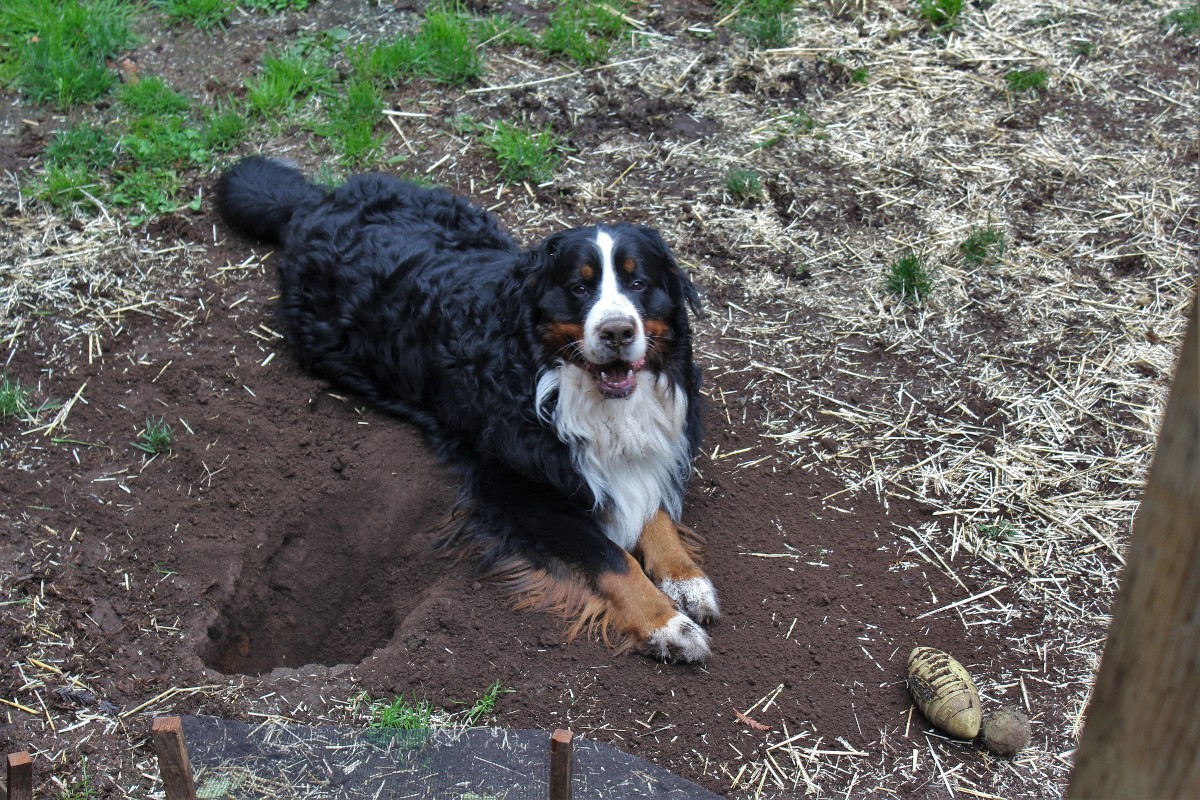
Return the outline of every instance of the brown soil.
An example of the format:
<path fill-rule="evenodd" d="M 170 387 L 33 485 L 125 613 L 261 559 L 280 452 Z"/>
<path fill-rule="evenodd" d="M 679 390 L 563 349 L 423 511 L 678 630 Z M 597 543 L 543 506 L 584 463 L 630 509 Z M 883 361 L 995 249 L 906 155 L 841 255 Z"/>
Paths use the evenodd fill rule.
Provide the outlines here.
<path fill-rule="evenodd" d="M 783 685 L 771 709 L 751 714 L 758 723 L 862 749 L 881 734 L 920 736 L 920 719 L 910 728 L 904 674 L 908 652 L 917 642 L 953 651 L 965 664 L 1014 671 L 999 631 L 964 645 L 957 620 L 947 616 L 916 620 L 919 613 L 962 594 L 950 579 L 911 556 L 896 527 L 920 522 L 923 509 L 892 499 L 887 510 L 866 497 L 825 501 L 843 489 L 841 480 L 816 470 L 738 470 L 724 460 L 700 457 L 684 517 L 708 540 L 706 567 L 718 586 L 725 618 L 712 629 L 715 656 L 703 667 L 662 664 L 637 656 L 616 656 L 598 642 L 564 643 L 561 625 L 548 615 L 510 611 L 495 587 L 430 552 L 455 490 L 411 430 L 302 374 L 270 334 L 272 275 L 257 271 L 234 280 L 210 276 L 193 295 L 196 324 L 177 336 L 175 321 L 135 317 L 95 363 L 78 365 L 46 387 L 59 395 L 86 381 L 88 403 L 71 414 L 71 438 L 100 445 L 47 448 L 29 469 L 5 469 L 0 513 L 21 525 L 4 536 L 14 599 L 47 597 L 67 615 L 77 657 L 59 669 L 83 676 L 96 697 L 127 710 L 171 687 L 239 686 L 248 698 L 276 693 L 269 706 L 293 720 L 336 718 L 349 697 L 364 690 L 379 698 L 414 693 L 451 708 L 498 679 L 507 689 L 492 723 L 514 727 L 563 727 L 628 749 L 720 793 L 728 785 L 700 767 L 706 751 L 732 746 L 752 756 L 766 738 L 734 715 Z M 127 445 L 152 414 L 187 424 L 172 453 L 149 461 Z M 201 692 L 153 709 L 242 717 L 257 707 L 240 693 Z M 754 442 L 743 425 L 730 425 L 709 405 L 706 450 L 734 451 Z M 237 240 L 206 249 L 212 266 L 242 260 L 251 248 Z M 66 562 L 47 562 L 38 556 L 44 537 L 69 540 Z M 36 375 L 38 348 L 27 348 L 8 367 L 15 375 Z M 28 747 L 23 726 L 11 725 L 0 748 Z M 28 698 L 12 672 L 4 673 L 4 696 Z M 10 630 L 7 646 L 19 653 L 24 634 Z M 955 751 L 972 763 L 981 756 L 965 745 Z M 194 241 L 203 243 L 209 220 L 205 217 Z"/>
<path fill-rule="evenodd" d="M 1092 539 L 1074 553 L 1104 574 L 1059 605 L 1013 589 L 1031 568 L 1008 553 L 985 559 L 954 546 L 953 569 L 913 537 L 915 529 L 948 517 L 909 490 L 861 480 L 851 492 L 842 456 L 860 466 L 874 457 L 852 424 L 804 443 L 810 458 L 771 450 L 767 434 L 805 426 L 788 422 L 802 393 L 805 414 L 834 426 L 846 407 L 901 408 L 915 428 L 969 424 L 986 452 L 1004 446 L 1005 425 L 1020 415 L 967 378 L 948 397 L 931 387 L 943 365 L 983 347 L 1041 378 L 1056 352 L 1042 341 L 1009 343 L 1027 322 L 1005 307 L 1013 290 L 981 275 L 969 301 L 929 316 L 954 327 L 929 353 L 888 341 L 889 330 L 844 324 L 821 297 L 873 282 L 895 243 L 932 226 L 915 204 L 896 203 L 851 176 L 836 134 L 759 152 L 736 138 L 740 109 L 751 107 L 765 131 L 793 107 L 812 105 L 849 87 L 841 62 L 802 56 L 791 67 L 726 52 L 738 40 L 725 28 L 694 42 L 685 29 L 719 20 L 708 4 L 677 4 L 654 19 L 656 28 L 697 49 L 696 71 L 686 51 L 669 90 L 613 70 L 542 88 L 456 97 L 428 85 L 402 86 L 388 104 L 430 116 L 404 165 L 493 207 L 527 243 L 563 224 L 620 217 L 663 227 L 693 270 L 707 304 L 697 335 L 706 381 L 706 432 L 684 517 L 707 541 L 706 568 L 720 595 L 724 618 L 711 629 L 715 654 L 703 667 L 664 664 L 583 639 L 565 644 L 560 622 L 545 614 L 511 611 L 496 586 L 430 551 L 456 492 L 412 430 L 300 372 L 274 330 L 272 261 L 249 243 L 227 236 L 208 209 L 176 212 L 121 237 L 145 253 L 181 252 L 157 263 L 155 303 L 130 303 L 95 331 L 76 333 L 71 307 L 33 308 L 3 353 L 3 369 L 47 398 L 79 398 L 53 441 L 5 421 L 0 440 L 0 751 L 32 750 L 42 775 L 72 782 L 85 758 L 97 798 L 142 797 L 160 789 L 145 736 L 150 715 L 172 713 L 362 725 L 355 696 L 417 696 L 453 711 L 497 680 L 507 689 L 488 724 L 518 728 L 566 728 L 644 757 L 719 794 L 803 796 L 805 768 L 821 795 L 874 793 L 876 775 L 892 776 L 880 793 L 900 797 L 944 796 L 951 776 L 1004 796 L 1058 797 L 1080 712 L 1080 652 L 1037 644 L 1042 627 L 1067 630 L 1095 652 L 1110 601 L 1116 563 Z M 408 9 L 330 1 L 304 14 L 243 17 L 225 33 L 149 30 L 137 63 L 193 96 L 235 94 L 269 45 L 340 24 L 372 38 L 412 26 Z M 913 711 L 904 678 L 908 653 L 917 643 L 949 651 L 993 689 L 984 704 L 1034 693 L 1035 746 L 1056 780 L 1032 780 L 970 743 L 946 740 Z M 494 165 L 458 137 L 449 121 L 463 111 L 481 120 L 513 117 L 553 126 L 580 157 L 554 186 L 496 188 Z M 28 176 L 59 117 L 6 94 L 0 117 L 0 169 Z M 1017 110 L 998 92 L 988 142 L 1061 113 L 1097 139 L 1120 139 L 1108 111 L 1074 100 Z M 719 189 L 724 171 L 744 158 L 760 158 L 766 196 L 730 211 Z M 814 755 L 780 767 L 791 783 L 738 784 L 738 767 L 785 757 L 769 747 L 793 736 Z M 896 24 L 927 48 L 899 2 L 870 4 L 871 46 L 891 47 Z M 1055 176 L 1039 174 L 1029 197 L 1011 202 L 1011 224 L 1033 231 L 1053 196 Z M 173 451 L 150 459 L 129 446 L 150 416 L 163 416 L 177 432 Z M 325 159 L 302 129 L 251 143 L 316 168 Z M 789 323 L 786 343 L 757 341 L 726 329 L 731 314 Z M 1004 624 L 980 624 L 954 610 L 923 614 L 998 587 L 986 600 Z M 895 171 L 912 179 L 898 194 L 939 189 L 942 179 L 897 156 Z M 123 274 L 145 266 L 116 246 L 95 255 L 100 273 Z M 512 59 L 494 58 L 486 81 L 494 86 L 534 78 Z M 1120 261 L 1074 281 L 1120 282 L 1138 277 L 1142 263 Z M 838 256 L 811 269 L 794 248 L 811 234 Z M 1138 361 L 1161 392 L 1167 343 Z M 894 453 L 919 462 L 928 450 L 897 433 Z M 775 286 L 815 293 L 811 303 L 789 305 L 772 293 Z M 208 194 L 214 175 L 192 172 L 185 195 Z M 15 224 L 32 212 L 6 194 L 1 215 Z M 710 163 L 702 151 L 720 138 L 737 157 Z M 1170 297 L 1186 292 L 1185 280 L 1147 291 Z M 717 83 L 732 100 L 724 112 L 710 99 Z M 1071 204 L 1097 204 L 1090 183 Z M 1195 146 L 1170 164 L 1194 168 Z M 862 243 L 853 260 L 832 243 Z M 1052 572 L 1055 588 L 1074 573 Z M 82 223 L 58 221 L 67 236 Z"/>

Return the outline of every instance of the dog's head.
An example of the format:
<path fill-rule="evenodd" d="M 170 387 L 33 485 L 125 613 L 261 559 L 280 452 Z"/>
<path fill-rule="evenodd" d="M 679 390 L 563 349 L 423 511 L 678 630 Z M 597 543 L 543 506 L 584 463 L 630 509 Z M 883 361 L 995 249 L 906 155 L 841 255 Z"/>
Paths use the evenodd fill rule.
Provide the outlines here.
<path fill-rule="evenodd" d="M 590 371 L 601 394 L 610 399 L 627 397 L 636 389 L 640 370 L 664 371 L 673 357 L 690 359 L 690 347 L 680 348 L 689 336 L 687 308 L 697 309 L 699 296 L 657 232 L 642 226 L 623 224 L 566 230 L 552 236 L 530 253 L 530 268 L 525 287 L 534 294 L 535 330 L 547 364 L 561 360 Z"/>

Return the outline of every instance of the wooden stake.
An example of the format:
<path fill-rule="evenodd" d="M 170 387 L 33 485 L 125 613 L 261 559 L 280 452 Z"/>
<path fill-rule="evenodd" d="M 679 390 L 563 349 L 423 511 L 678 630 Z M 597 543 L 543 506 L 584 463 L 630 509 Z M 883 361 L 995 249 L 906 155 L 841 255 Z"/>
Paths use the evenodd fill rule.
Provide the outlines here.
<path fill-rule="evenodd" d="M 157 755 L 167 800 L 197 800 L 191 767 L 182 730 L 180 717 L 156 717 L 152 722 L 151 733 L 154 747 Z"/>
<path fill-rule="evenodd" d="M 570 730 L 556 729 L 551 736 L 549 795 L 550 800 L 572 800 L 573 750 L 572 740 L 574 735 Z"/>
<path fill-rule="evenodd" d="M 7 754 L 7 800 L 32 800 L 33 796 L 32 767 L 32 759 L 28 752 L 23 751 Z"/>
<path fill-rule="evenodd" d="M 1200 641 L 1200 538 L 1197 534 L 1200 517 L 1200 355 L 1197 304 L 1193 301 L 1188 329 L 1142 501 L 1135 523 L 1114 616 L 1067 794 L 1070 799 L 1099 798 L 1200 797 L 1200 714 L 1200 683 L 1195 672 Z"/>

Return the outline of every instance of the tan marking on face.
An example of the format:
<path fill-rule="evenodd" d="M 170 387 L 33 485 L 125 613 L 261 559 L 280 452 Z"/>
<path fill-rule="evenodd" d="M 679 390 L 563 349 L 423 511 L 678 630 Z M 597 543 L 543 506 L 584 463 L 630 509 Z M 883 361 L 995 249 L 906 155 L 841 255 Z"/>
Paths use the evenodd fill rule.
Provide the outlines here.
<path fill-rule="evenodd" d="M 636 264 L 633 258 L 626 258 L 623 264 L 623 268 L 627 273 L 632 274 L 636 268 Z"/>
<path fill-rule="evenodd" d="M 684 580 L 707 577 L 698 564 L 699 556 L 694 533 L 673 521 L 666 512 L 660 509 L 644 526 L 634 551 L 643 564 L 645 573 L 654 581 L 660 583 L 665 580 Z"/>
<path fill-rule="evenodd" d="M 583 336 L 583 328 L 581 324 L 566 322 L 551 322 L 546 327 L 543 337 L 547 347 L 550 352 L 561 354 L 574 343 L 579 342 Z"/>
<path fill-rule="evenodd" d="M 595 269 L 590 265 L 585 264 L 580 271 L 581 278 L 584 280 L 589 281 L 593 280 L 595 273 Z"/>
<path fill-rule="evenodd" d="M 664 321 L 652 319 L 646 319 L 643 323 L 644 329 L 647 336 L 652 338 L 663 339 L 667 338 L 670 332 L 670 326 Z"/>

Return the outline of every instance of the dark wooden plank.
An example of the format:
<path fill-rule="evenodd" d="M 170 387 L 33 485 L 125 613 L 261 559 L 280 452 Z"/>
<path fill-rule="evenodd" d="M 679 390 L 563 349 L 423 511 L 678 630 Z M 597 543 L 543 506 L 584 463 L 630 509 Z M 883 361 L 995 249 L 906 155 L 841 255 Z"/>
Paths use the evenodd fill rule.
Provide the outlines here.
<path fill-rule="evenodd" d="M 33 800 L 33 781 L 32 758 L 28 752 L 21 751 L 7 755 L 7 794 L 8 800 Z"/>
<path fill-rule="evenodd" d="M 572 800 L 573 752 L 573 734 L 570 730 L 558 729 L 552 733 L 550 749 L 550 767 L 549 796 L 550 800 Z"/>
<path fill-rule="evenodd" d="M 158 760 L 167 800 L 197 800 L 193 776 L 179 717 L 158 717 L 153 720 L 151 728 L 152 739 Z"/>

